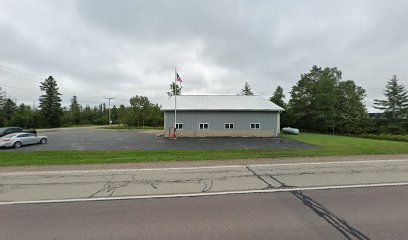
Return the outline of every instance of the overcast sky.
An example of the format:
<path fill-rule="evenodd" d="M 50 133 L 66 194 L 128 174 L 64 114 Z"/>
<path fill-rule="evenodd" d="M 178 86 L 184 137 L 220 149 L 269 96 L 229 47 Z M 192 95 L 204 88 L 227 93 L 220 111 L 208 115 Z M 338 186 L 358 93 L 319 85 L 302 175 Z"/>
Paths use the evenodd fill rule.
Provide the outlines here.
<path fill-rule="evenodd" d="M 385 82 L 395 74 L 400 75 L 400 81 L 408 88 L 408 1 L 381 1 L 365 0 L 313 1 L 240 1 L 236 0 L 220 1 L 165 0 L 161 1 L 109 0 L 88 1 L 84 0 L 0 0 L 0 87 L 7 91 L 8 96 L 25 103 L 38 104 L 39 83 L 50 75 L 56 77 L 65 106 L 73 95 L 77 95 L 81 104 L 99 104 L 107 97 L 115 97 L 114 104 L 127 104 L 130 97 L 136 95 L 146 95 L 154 102 L 161 103 L 167 99 L 166 91 L 174 77 L 174 66 L 183 80 L 183 94 L 237 94 L 247 80 L 255 93 L 269 97 L 279 84 L 283 87 L 288 98 L 292 86 L 299 80 L 300 74 L 308 72 L 313 65 L 325 67 L 338 67 L 343 73 L 343 80 L 351 79 L 367 90 L 366 104 L 370 111 L 374 98 L 381 98 Z"/>

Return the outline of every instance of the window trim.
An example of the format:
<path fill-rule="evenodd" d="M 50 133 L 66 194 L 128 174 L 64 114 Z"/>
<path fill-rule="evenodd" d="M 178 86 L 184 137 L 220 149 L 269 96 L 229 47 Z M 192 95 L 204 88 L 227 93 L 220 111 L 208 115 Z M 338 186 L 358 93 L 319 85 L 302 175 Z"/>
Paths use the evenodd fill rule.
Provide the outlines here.
<path fill-rule="evenodd" d="M 254 123 L 250 123 L 250 129 L 257 130 L 261 129 L 261 124 L 259 123 Z M 253 129 L 252 126 L 252 125 L 254 124 L 255 125 Z M 258 129 L 256 126 L 256 125 L 258 125 Z"/>
<path fill-rule="evenodd" d="M 179 122 L 181 123 L 176 123 L 175 125 L 177 130 L 183 130 L 183 123 Z M 181 124 L 181 129 L 180 127 Z"/>
<path fill-rule="evenodd" d="M 207 123 L 199 123 L 199 130 L 204 130 L 209 129 L 209 124 Z M 204 127 L 206 124 L 207 126 L 207 128 Z M 202 129 L 201 126 L 202 124 L 203 126 L 203 127 Z"/>
<path fill-rule="evenodd" d="M 235 128 L 233 121 L 231 124 L 231 122 L 227 122 L 227 123 L 224 123 L 224 129 L 229 130 L 234 130 Z M 228 124 L 229 126 L 227 129 L 226 125 Z M 231 127 L 232 124 L 232 129 Z"/>

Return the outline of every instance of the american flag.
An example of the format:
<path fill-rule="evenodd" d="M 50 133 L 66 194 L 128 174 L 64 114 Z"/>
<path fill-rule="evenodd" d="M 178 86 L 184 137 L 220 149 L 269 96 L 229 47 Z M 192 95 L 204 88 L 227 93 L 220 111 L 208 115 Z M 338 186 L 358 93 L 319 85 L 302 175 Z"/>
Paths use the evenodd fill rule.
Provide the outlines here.
<path fill-rule="evenodd" d="M 178 74 L 177 72 L 176 75 L 176 80 L 180 82 L 183 82 L 179 75 Z"/>

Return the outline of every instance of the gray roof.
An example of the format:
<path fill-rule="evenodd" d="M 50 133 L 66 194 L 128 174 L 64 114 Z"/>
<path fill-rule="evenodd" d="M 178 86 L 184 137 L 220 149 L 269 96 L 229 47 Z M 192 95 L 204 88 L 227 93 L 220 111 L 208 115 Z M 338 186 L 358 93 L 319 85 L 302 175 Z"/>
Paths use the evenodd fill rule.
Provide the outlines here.
<path fill-rule="evenodd" d="M 275 104 L 271 102 L 267 99 L 261 96 L 252 96 L 230 95 L 178 95 L 177 98 L 177 111 L 188 111 L 192 110 L 199 111 L 284 111 L 284 109 Z M 171 97 L 162 107 L 162 111 L 174 111 L 174 97 Z"/>

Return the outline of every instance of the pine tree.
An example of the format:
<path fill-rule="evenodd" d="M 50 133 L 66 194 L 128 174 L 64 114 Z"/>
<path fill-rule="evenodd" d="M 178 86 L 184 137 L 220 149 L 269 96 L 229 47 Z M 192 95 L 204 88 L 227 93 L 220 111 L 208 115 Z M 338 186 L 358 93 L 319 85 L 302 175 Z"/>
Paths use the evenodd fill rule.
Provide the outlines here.
<path fill-rule="evenodd" d="M 283 92 L 283 88 L 280 86 L 278 86 L 275 91 L 272 97 L 269 98 L 270 101 L 285 109 L 286 109 L 286 105 L 284 101 L 285 97 L 284 93 Z"/>
<path fill-rule="evenodd" d="M 118 109 L 118 115 L 119 123 L 122 124 L 127 124 L 128 114 L 128 109 L 122 104 L 121 104 Z"/>
<path fill-rule="evenodd" d="M 4 101 L 1 113 L 2 125 L 6 126 L 10 125 L 10 121 L 17 109 L 17 106 L 15 102 L 9 98 L 8 98 Z"/>
<path fill-rule="evenodd" d="M 285 97 L 283 88 L 280 86 L 278 86 L 273 94 L 273 96 L 269 98 L 270 101 L 285 109 L 285 111 L 281 112 L 280 115 L 280 120 L 281 126 L 289 126 L 289 114 L 287 110 L 288 108 L 287 104 L 284 101 Z"/>
<path fill-rule="evenodd" d="M 1 110 L 5 101 L 5 92 L 1 90 L 3 89 L 0 87 L 0 110 Z"/>
<path fill-rule="evenodd" d="M 254 94 L 251 89 L 250 85 L 249 85 L 246 81 L 243 89 L 241 89 L 241 92 L 237 95 L 254 95 Z"/>
<path fill-rule="evenodd" d="M 117 124 L 118 120 L 118 107 L 117 109 L 116 105 L 114 105 L 111 110 L 111 120 L 113 124 Z"/>
<path fill-rule="evenodd" d="M 4 107 L 5 97 L 5 92 L 1 90 L 3 89 L 0 86 L 0 127 L 4 126 L 5 119 L 4 114 L 4 109 L 3 111 Z"/>
<path fill-rule="evenodd" d="M 39 99 L 39 104 L 41 116 L 43 120 L 44 127 L 61 127 L 61 121 L 62 113 L 60 93 L 58 92 L 59 88 L 57 87 L 57 83 L 53 77 L 49 76 L 45 81 L 40 83 L 40 89 L 46 93 L 41 95 Z"/>
<path fill-rule="evenodd" d="M 83 110 L 81 114 L 81 117 L 82 123 L 87 124 L 95 124 L 94 118 L 95 116 L 90 106 L 88 105 L 86 105 Z"/>
<path fill-rule="evenodd" d="M 386 100 L 382 100 L 374 99 L 374 108 L 381 110 L 384 110 L 385 117 L 389 119 L 401 119 L 407 116 L 408 102 L 408 93 L 404 86 L 404 85 L 398 83 L 398 80 L 395 74 L 387 83 L 384 92 L 385 97 L 386 95 Z"/>
<path fill-rule="evenodd" d="M 78 102 L 77 97 L 74 95 L 71 99 L 70 109 L 69 110 L 71 115 L 72 123 L 72 124 L 77 125 L 79 125 L 81 120 L 81 106 Z"/>

